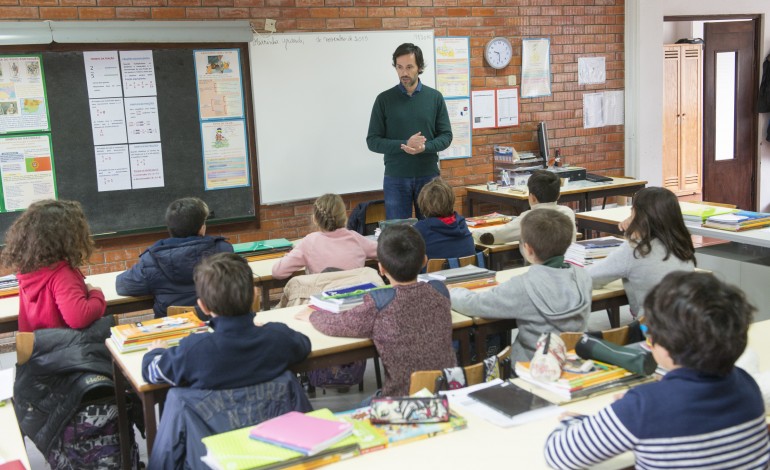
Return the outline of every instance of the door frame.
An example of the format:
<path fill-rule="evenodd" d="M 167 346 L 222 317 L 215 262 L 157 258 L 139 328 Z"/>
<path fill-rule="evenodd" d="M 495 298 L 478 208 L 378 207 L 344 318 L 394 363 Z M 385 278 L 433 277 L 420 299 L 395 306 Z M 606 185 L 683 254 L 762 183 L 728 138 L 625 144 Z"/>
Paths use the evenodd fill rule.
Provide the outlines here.
<path fill-rule="evenodd" d="M 761 14 L 719 14 L 717 15 L 698 15 L 664 16 L 663 22 L 701 21 L 750 20 L 754 25 L 754 44 L 755 54 L 754 61 L 757 72 L 754 77 L 754 83 L 751 106 L 755 110 L 758 97 L 762 59 L 761 54 Z M 746 210 L 757 210 L 759 203 L 759 174 L 760 170 L 758 141 L 759 135 L 759 114 L 752 111 L 752 137 L 751 156 L 752 176 L 751 189 L 752 207 Z M 702 145 L 705 149 L 706 137 L 706 128 L 702 126 L 703 130 L 702 137 Z M 701 194 L 703 191 L 703 169 L 701 177 Z M 703 153 L 700 160 L 703 168 Z M 706 91 L 703 86 L 704 99 Z"/>

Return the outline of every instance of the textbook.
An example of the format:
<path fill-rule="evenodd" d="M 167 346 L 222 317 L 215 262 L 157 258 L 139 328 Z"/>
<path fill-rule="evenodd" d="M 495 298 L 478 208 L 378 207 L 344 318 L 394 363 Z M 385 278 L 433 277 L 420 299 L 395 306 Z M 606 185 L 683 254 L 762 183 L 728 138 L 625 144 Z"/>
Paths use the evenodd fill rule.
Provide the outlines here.
<path fill-rule="evenodd" d="M 358 285 L 337 289 L 325 291 L 319 294 L 311 294 L 309 303 L 312 307 L 337 313 L 348 310 L 357 306 L 363 304 L 363 299 L 365 294 L 375 290 L 392 288 L 390 285 L 378 286 L 372 283 L 366 283 Z"/>
<path fill-rule="evenodd" d="M 128 323 L 111 327 L 111 338 L 120 352 L 127 352 L 146 349 L 149 344 L 156 340 L 165 340 L 171 345 L 177 344 L 183 338 L 190 334 L 208 331 L 207 323 L 198 318 L 194 312 L 188 312 L 178 315 L 174 315 L 141 322 Z"/>
<path fill-rule="evenodd" d="M 470 217 L 465 218 L 466 224 L 470 227 L 480 228 L 481 227 L 499 225 L 504 224 L 512 220 L 514 217 L 502 214 L 495 212 L 489 214 L 480 216 Z"/>
<path fill-rule="evenodd" d="M 486 279 L 495 279 L 496 272 L 491 270 L 472 265 L 468 265 L 462 267 L 443 270 L 418 275 L 418 280 L 425 282 L 432 280 L 437 280 L 449 284 L 463 283 L 468 281 Z"/>
<path fill-rule="evenodd" d="M 250 438 L 250 434 L 254 426 L 239 429 L 203 438 L 202 441 L 207 451 L 207 455 L 201 459 L 211 468 L 216 469 L 238 470 L 255 469 L 313 468 L 359 455 L 359 442 L 363 440 L 356 435 L 352 434 L 324 450 L 320 451 L 314 455 L 309 456 L 297 451 Z M 329 409 L 320 409 L 306 414 L 309 416 L 334 422 L 340 422 Z"/>
<path fill-rule="evenodd" d="M 285 238 L 278 239 L 274 239 L 234 244 L 233 245 L 234 252 L 243 256 L 247 256 L 250 254 L 269 252 L 278 252 L 289 251 L 293 246 L 292 242 Z"/>
<path fill-rule="evenodd" d="M 700 204 L 684 203 L 680 203 L 682 215 L 685 221 L 692 221 L 701 224 L 705 222 L 708 217 L 726 214 L 736 212 L 736 209 L 718 206 L 709 206 Z"/>
<path fill-rule="evenodd" d="M 294 411 L 266 421 L 252 428 L 249 434 L 250 438 L 287 448 L 308 455 L 314 455 L 348 436 L 352 433 L 353 426 L 349 422 L 319 418 Z"/>
<path fill-rule="evenodd" d="M 770 213 L 763 213 L 739 210 L 732 213 L 712 216 L 707 218 L 703 227 L 732 231 L 742 231 L 770 226 Z"/>
<path fill-rule="evenodd" d="M 623 243 L 624 239 L 613 236 L 607 236 L 605 237 L 576 241 L 569 246 L 565 254 L 565 261 L 583 267 L 592 264 L 597 260 L 607 257 L 611 252 Z"/>

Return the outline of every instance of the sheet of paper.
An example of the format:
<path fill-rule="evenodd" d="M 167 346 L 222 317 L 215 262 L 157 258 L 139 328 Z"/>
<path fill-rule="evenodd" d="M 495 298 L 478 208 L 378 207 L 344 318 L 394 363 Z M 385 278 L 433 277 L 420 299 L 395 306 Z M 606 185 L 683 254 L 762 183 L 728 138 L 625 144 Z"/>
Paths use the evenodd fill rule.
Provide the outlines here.
<path fill-rule="evenodd" d="M 453 135 L 451 146 L 438 154 L 440 159 L 457 158 L 465 158 L 470 157 L 472 153 L 470 100 L 467 98 L 452 98 L 450 99 L 445 99 Z"/>
<path fill-rule="evenodd" d="M 131 189 L 131 174 L 130 170 L 128 144 L 116 145 L 98 146 L 94 147 L 97 178 L 97 188 L 99 192 L 122 190 L 127 190 Z"/>
<path fill-rule="evenodd" d="M 583 118 L 584 122 L 583 124 L 584 128 L 595 128 L 604 126 L 603 111 L 603 101 L 604 93 L 585 93 L 583 96 Z"/>
<path fill-rule="evenodd" d="M 25 209 L 33 202 L 44 199 L 56 199 L 56 186 L 54 176 L 54 165 L 51 147 L 50 134 L 0 137 L 0 177 L 2 181 L 3 195 L 3 211 L 13 211 Z"/>
<path fill-rule="evenodd" d="M 154 143 L 130 144 L 129 149 L 131 169 L 131 180 L 133 189 L 139 189 L 161 187 L 165 186 L 161 144 L 158 142 Z"/>
<path fill-rule="evenodd" d="M 160 141 L 160 132 L 157 99 L 154 95 L 147 97 L 139 97 L 125 98 L 125 109 L 128 138 L 128 143 L 138 143 Z"/>
<path fill-rule="evenodd" d="M 503 127 L 519 125 L 519 104 L 518 87 L 500 89 L 496 90 L 497 120 L 497 127 Z"/>
<path fill-rule="evenodd" d="M 614 125 L 622 125 L 624 122 L 624 90 L 612 90 L 598 93 L 587 93 L 583 95 L 583 106 L 584 128 L 593 128 Z"/>
<path fill-rule="evenodd" d="M 102 99 L 89 99 L 92 130 L 93 135 L 94 145 L 102 145 L 121 144 L 127 142 L 126 127 L 123 98 L 106 98 Z"/>
<path fill-rule="evenodd" d="M 41 56 L 18 56 L 14 57 L 0 57 L 0 134 L 11 132 L 50 131 L 47 109 L 47 101 L 41 60 Z"/>
<path fill-rule="evenodd" d="M 221 50 L 198 50 L 194 52 L 199 102 L 200 120 L 229 118 L 244 118 L 244 109 L 239 50 Z"/>
<path fill-rule="evenodd" d="M 15 374 L 14 372 L 14 368 L 9 368 L 0 370 L 0 401 L 5 400 L 12 398 L 13 394 L 13 386 Z M 6 404 L 7 407 L 10 404 Z"/>
<path fill-rule="evenodd" d="M 603 107 L 603 116 L 605 125 L 624 125 L 624 90 L 610 90 L 604 92 Z"/>
<path fill-rule="evenodd" d="M 551 95 L 550 52 L 550 39 L 525 39 L 522 40 L 522 73 L 521 94 L 523 98 L 528 98 Z"/>
<path fill-rule="evenodd" d="M 601 84 L 606 82 L 606 74 L 605 57 L 582 57 L 578 59 L 578 85 L 597 84 Z"/>
<path fill-rule="evenodd" d="M 471 92 L 472 116 L 472 129 L 491 128 L 495 127 L 495 90 L 478 90 Z"/>
<path fill-rule="evenodd" d="M 143 50 L 141 51 L 120 51 L 120 62 L 122 74 L 123 94 L 125 97 L 146 96 L 152 96 L 157 95 L 153 56 L 151 50 Z"/>
<path fill-rule="evenodd" d="M 101 98 L 122 97 L 123 92 L 122 89 L 120 73 L 120 66 L 117 51 L 84 51 L 83 55 L 86 74 L 86 79 L 88 94 L 90 99 Z"/>
<path fill-rule="evenodd" d="M 249 173 L 245 126 L 245 122 L 241 120 L 228 121 L 201 122 L 201 131 L 203 150 L 205 185 L 206 190 L 219 189 L 245 186 L 249 184 Z"/>
<path fill-rule="evenodd" d="M 470 56 L 469 37 L 435 37 L 436 87 L 445 98 L 454 97 L 469 97 L 470 83 Z"/>

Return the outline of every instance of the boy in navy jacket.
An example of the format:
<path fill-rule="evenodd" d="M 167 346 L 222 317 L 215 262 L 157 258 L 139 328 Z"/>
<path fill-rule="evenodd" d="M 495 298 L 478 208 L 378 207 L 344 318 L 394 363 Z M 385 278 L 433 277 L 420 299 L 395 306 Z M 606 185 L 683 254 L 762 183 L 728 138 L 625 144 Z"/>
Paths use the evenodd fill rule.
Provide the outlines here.
<path fill-rule="evenodd" d="M 201 259 L 215 253 L 226 252 L 233 253 L 233 246 L 222 237 L 206 235 L 206 227 L 205 222 L 209 214 L 208 206 L 199 198 L 190 197 L 176 200 L 169 205 L 165 217 L 170 237 L 157 242 L 140 255 L 139 263 L 117 277 L 116 290 L 119 295 L 132 296 L 154 295 L 155 299 L 153 307 L 155 318 L 165 317 L 169 306 L 190 306 L 195 305 L 196 298 L 193 280 L 193 268 Z"/>
<path fill-rule="evenodd" d="M 268 323 L 260 327 L 254 323 L 255 315 L 251 310 L 255 292 L 251 270 L 246 261 L 238 255 L 223 252 L 205 258 L 195 268 L 194 277 L 198 298 L 198 305 L 205 314 L 212 317 L 210 323 L 213 333 L 194 334 L 181 340 L 179 346 L 164 349 L 164 342 L 154 342 L 142 360 L 142 371 L 144 379 L 151 383 L 168 383 L 175 386 L 185 386 L 198 389 L 216 390 L 238 388 L 273 380 L 292 365 L 305 359 L 311 350 L 310 340 L 304 335 L 291 329 L 282 323 Z"/>

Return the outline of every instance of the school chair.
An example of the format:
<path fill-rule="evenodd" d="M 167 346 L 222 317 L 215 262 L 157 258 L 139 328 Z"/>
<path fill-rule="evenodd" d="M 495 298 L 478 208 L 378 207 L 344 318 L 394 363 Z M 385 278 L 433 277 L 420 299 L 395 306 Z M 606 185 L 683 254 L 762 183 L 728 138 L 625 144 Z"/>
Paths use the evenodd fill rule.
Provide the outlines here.
<path fill-rule="evenodd" d="M 413 395 L 423 389 L 427 389 L 434 394 L 441 390 L 446 388 L 443 379 L 443 372 L 440 370 L 429 370 L 425 371 L 416 371 L 411 374 L 410 379 L 409 395 Z M 475 385 L 483 382 L 485 377 L 485 366 L 483 361 L 476 364 L 463 367 L 465 374 L 467 386 Z M 508 346 L 497 354 L 498 363 L 501 371 L 501 378 L 506 379 L 510 376 L 510 359 L 511 347 Z"/>
<path fill-rule="evenodd" d="M 167 316 L 177 315 L 196 311 L 195 306 L 169 306 L 167 309 Z M 261 305 L 259 296 L 255 295 L 251 308 L 253 312 L 259 312 Z"/>
<path fill-rule="evenodd" d="M 363 235 L 373 235 L 380 221 L 385 220 L 385 205 L 384 200 L 374 200 L 360 203 L 352 210 L 348 219 L 347 228 Z"/>
<path fill-rule="evenodd" d="M 632 323 L 616 328 L 594 332 L 585 332 L 592 336 L 598 337 L 611 343 L 623 346 L 643 339 L 641 333 L 639 320 Z M 567 350 L 572 350 L 582 337 L 584 332 L 561 332 L 560 337 L 564 342 Z"/>
<path fill-rule="evenodd" d="M 32 354 L 34 346 L 34 333 L 30 332 L 16 332 L 16 342 L 17 364 L 22 365 L 28 361 Z"/>
<path fill-rule="evenodd" d="M 446 269 L 456 268 L 471 265 L 480 266 L 478 267 L 486 268 L 489 255 L 489 248 L 469 256 L 454 258 L 440 258 L 428 259 L 426 267 L 426 272 L 429 273 Z"/>

